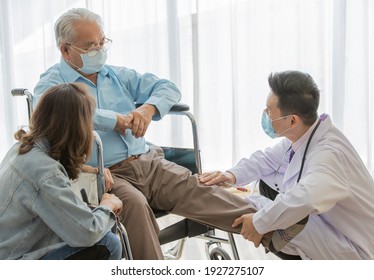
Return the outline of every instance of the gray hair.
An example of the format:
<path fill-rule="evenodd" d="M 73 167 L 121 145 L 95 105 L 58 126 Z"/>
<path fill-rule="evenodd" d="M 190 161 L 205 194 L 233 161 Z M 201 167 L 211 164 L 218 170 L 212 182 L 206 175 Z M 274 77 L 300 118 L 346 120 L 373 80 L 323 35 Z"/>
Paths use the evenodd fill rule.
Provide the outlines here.
<path fill-rule="evenodd" d="M 96 22 L 103 30 L 103 23 L 101 17 L 97 14 L 87 9 L 83 8 L 74 8 L 69 10 L 60 16 L 57 20 L 54 27 L 55 31 L 55 36 L 57 47 L 60 47 L 64 43 L 68 42 L 73 39 L 74 31 L 74 25 L 76 22 L 83 21 Z"/>

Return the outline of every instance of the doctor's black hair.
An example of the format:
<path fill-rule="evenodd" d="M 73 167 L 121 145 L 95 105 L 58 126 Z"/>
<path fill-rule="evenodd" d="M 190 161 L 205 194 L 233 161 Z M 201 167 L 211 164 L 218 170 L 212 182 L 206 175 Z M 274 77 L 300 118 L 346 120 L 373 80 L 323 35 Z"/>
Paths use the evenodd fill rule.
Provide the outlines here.
<path fill-rule="evenodd" d="M 312 125 L 318 117 L 318 113 L 317 112 L 319 104 L 319 98 L 320 92 L 316 84 L 313 79 L 309 74 L 297 71 L 285 71 L 283 72 L 271 73 L 268 78 L 269 85 L 273 93 L 279 98 L 278 107 L 284 116 L 290 114 L 298 115 L 303 121 L 305 125 Z"/>

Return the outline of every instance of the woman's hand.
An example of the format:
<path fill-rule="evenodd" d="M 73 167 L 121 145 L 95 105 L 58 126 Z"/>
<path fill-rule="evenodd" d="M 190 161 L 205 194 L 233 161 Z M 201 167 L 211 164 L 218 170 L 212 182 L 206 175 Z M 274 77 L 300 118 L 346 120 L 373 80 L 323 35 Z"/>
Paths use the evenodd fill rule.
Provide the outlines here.
<path fill-rule="evenodd" d="M 117 215 L 121 213 L 123 205 L 122 201 L 116 196 L 113 194 L 105 193 L 104 195 L 103 193 L 102 199 L 100 203 L 100 205 L 104 205 L 108 207 Z"/>

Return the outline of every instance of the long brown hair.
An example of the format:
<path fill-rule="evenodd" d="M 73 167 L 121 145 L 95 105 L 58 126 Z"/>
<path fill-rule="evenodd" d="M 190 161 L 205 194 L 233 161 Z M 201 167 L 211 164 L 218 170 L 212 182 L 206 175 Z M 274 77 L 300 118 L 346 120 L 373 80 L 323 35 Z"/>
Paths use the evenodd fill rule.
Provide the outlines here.
<path fill-rule="evenodd" d="M 30 124 L 30 131 L 26 133 L 24 130 L 20 130 L 15 133 L 15 138 L 21 143 L 18 150 L 19 154 L 24 154 L 30 151 L 35 141 L 39 139 L 43 139 L 47 140 L 50 146 L 49 156 L 58 161 L 64 166 L 68 174 L 70 179 L 76 179 L 80 171 L 80 168 L 91 154 L 93 139 L 93 124 L 92 120 L 95 108 L 95 101 L 87 92 L 84 84 L 74 83 L 67 83 L 54 86 L 48 89 L 42 97 L 31 117 Z"/>

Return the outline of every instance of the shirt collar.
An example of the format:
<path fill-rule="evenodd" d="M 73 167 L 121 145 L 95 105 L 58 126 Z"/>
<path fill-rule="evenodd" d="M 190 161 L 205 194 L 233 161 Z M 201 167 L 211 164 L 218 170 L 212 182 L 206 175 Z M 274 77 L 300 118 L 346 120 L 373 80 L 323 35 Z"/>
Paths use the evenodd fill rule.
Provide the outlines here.
<path fill-rule="evenodd" d="M 47 154 L 49 154 L 50 150 L 50 145 L 48 141 L 44 138 L 40 138 L 36 140 L 35 140 L 34 144 L 37 146 L 43 151 Z"/>
<path fill-rule="evenodd" d="M 313 130 L 317 124 L 318 122 L 318 117 L 317 119 L 313 124 L 297 141 L 292 144 L 292 149 L 294 152 L 298 152 L 297 151 L 302 145 L 310 136 Z"/>
<path fill-rule="evenodd" d="M 74 82 L 78 81 L 79 79 L 83 79 L 88 80 L 78 72 L 75 70 L 61 57 L 60 61 L 61 73 L 62 76 L 65 81 L 69 81 Z M 98 73 L 98 75 L 106 76 L 109 72 L 107 68 L 104 66 Z"/>
<path fill-rule="evenodd" d="M 61 57 L 60 64 L 61 70 L 61 74 L 63 77 L 65 81 L 69 81 L 74 82 L 78 80 L 78 79 L 83 76 L 76 71 Z"/>

